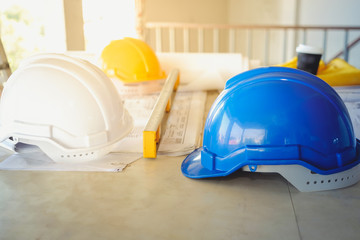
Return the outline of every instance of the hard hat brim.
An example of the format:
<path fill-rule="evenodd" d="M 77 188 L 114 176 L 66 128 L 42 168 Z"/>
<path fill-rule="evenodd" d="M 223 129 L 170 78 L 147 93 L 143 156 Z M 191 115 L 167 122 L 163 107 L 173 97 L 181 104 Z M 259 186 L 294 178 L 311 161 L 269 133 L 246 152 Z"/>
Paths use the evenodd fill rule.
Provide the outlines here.
<path fill-rule="evenodd" d="M 201 154 L 202 148 L 198 148 L 188 155 L 183 162 L 181 166 L 181 169 L 184 176 L 191 178 L 200 178 L 219 177 L 228 175 L 232 172 L 230 171 L 210 170 L 204 167 L 201 163 Z"/>

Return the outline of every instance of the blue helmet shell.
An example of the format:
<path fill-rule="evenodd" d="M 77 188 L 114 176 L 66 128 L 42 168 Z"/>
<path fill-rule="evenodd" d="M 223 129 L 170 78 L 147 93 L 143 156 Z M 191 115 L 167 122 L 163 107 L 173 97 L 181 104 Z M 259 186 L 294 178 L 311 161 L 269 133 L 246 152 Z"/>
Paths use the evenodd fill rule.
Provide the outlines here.
<path fill-rule="evenodd" d="M 251 166 L 264 165 L 283 165 L 296 164 L 301 165 L 316 173 L 323 174 L 332 174 L 346 170 L 360 163 L 358 141 L 355 137 L 349 113 L 342 100 L 332 87 L 318 77 L 300 70 L 281 67 L 266 67 L 248 71 L 234 77 L 227 81 L 225 88 L 215 101 L 207 117 L 204 129 L 203 147 L 192 152 L 184 161 L 181 168 L 184 175 L 191 178 L 199 178 L 225 176 L 247 165 Z"/>

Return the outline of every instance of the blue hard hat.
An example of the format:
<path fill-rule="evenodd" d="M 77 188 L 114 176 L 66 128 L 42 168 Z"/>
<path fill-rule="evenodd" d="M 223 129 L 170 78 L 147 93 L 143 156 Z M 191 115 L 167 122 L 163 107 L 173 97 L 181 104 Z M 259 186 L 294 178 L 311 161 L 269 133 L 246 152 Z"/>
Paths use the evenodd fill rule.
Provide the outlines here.
<path fill-rule="evenodd" d="M 201 178 L 225 176 L 239 169 L 251 171 L 270 172 L 277 172 L 281 174 L 300 190 L 307 191 L 332 189 L 351 185 L 360 180 L 360 154 L 359 141 L 355 137 L 349 114 L 342 100 L 332 87 L 318 77 L 300 70 L 282 67 L 265 67 L 248 71 L 238 75 L 227 81 L 225 88 L 212 105 L 205 124 L 203 139 L 203 147 L 192 152 L 183 162 L 181 168 L 184 175 L 190 178 Z"/>

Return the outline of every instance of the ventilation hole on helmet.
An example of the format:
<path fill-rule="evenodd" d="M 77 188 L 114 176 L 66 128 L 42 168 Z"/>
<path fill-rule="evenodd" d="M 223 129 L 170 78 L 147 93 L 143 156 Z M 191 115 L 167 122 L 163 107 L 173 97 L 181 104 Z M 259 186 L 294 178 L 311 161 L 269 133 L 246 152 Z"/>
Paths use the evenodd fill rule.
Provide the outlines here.
<path fill-rule="evenodd" d="M 346 178 L 349 179 L 349 176 Z"/>
<path fill-rule="evenodd" d="M 64 155 L 61 155 L 61 158 L 64 158 Z"/>
<path fill-rule="evenodd" d="M 9 140 L 14 141 L 14 138 L 12 136 L 8 138 L 11 139 Z"/>
<path fill-rule="evenodd" d="M 341 178 L 341 181 L 345 180 L 343 179 L 345 178 Z"/>
<path fill-rule="evenodd" d="M 330 181 L 332 180 L 328 180 L 328 183 L 332 182 Z"/>
<path fill-rule="evenodd" d="M 94 154 L 94 152 L 91 152 L 91 154 Z"/>
<path fill-rule="evenodd" d="M 67 155 L 68 159 L 70 156 L 71 155 Z"/>
<path fill-rule="evenodd" d="M 305 183 L 308 185 L 311 183 L 308 181 Z"/>
<path fill-rule="evenodd" d="M 87 156 L 88 154 L 89 153 L 84 154 Z"/>
<path fill-rule="evenodd" d="M 335 182 L 339 181 L 337 180 L 339 179 L 335 179 Z"/>
<path fill-rule="evenodd" d="M 314 184 L 317 184 L 317 181 L 314 181 Z"/>
<path fill-rule="evenodd" d="M 322 185 L 324 182 L 324 180 L 321 180 Z"/>

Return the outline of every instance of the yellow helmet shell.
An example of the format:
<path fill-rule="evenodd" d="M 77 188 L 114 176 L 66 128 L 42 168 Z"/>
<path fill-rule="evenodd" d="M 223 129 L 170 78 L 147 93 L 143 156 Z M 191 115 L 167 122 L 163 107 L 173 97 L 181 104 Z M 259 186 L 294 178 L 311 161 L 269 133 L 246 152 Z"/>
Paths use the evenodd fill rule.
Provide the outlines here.
<path fill-rule="evenodd" d="M 138 82 L 162 79 L 166 78 L 166 74 L 161 68 L 157 57 L 151 47 L 141 40 L 127 37 L 119 40 L 114 40 L 104 48 L 101 55 L 103 71 L 110 77 L 115 77 L 126 83 L 134 83 Z"/>
<path fill-rule="evenodd" d="M 324 61 L 320 60 L 319 66 L 317 74 L 318 77 L 326 82 L 331 86 L 345 86 L 360 85 L 360 70 L 357 68 L 351 65 L 344 60 L 339 58 L 335 58 L 325 65 Z M 287 63 L 280 64 L 276 66 L 280 66 L 292 68 L 296 68 L 297 64 L 297 57 L 295 57 Z"/>

